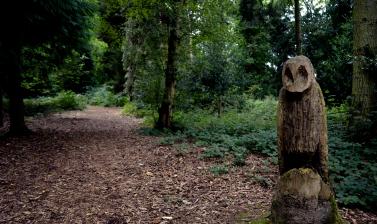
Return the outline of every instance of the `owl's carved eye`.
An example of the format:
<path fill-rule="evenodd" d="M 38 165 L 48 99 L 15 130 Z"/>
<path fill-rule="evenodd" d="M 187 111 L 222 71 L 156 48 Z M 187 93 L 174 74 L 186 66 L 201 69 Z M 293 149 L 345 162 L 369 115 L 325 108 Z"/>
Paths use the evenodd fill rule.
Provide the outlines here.
<path fill-rule="evenodd" d="M 285 71 L 285 76 L 287 84 L 292 84 L 294 81 L 292 73 L 290 69 L 288 67 Z"/>
<path fill-rule="evenodd" d="M 297 77 L 300 82 L 306 83 L 308 78 L 308 73 L 305 67 L 306 66 L 301 65 L 300 67 L 299 65 L 298 72 L 298 77 Z"/>

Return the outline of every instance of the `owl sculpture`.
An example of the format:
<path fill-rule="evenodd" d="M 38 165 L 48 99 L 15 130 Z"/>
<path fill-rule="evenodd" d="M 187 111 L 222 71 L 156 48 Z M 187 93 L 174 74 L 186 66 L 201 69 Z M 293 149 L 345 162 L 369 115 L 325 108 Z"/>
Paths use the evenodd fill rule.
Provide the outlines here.
<path fill-rule="evenodd" d="M 328 182 L 328 175 L 327 160 L 328 156 L 327 139 L 327 124 L 326 120 L 324 99 L 320 87 L 315 78 L 315 72 L 312 64 L 308 58 L 304 56 L 297 56 L 286 61 L 283 68 L 282 75 L 283 86 L 279 94 L 278 117 L 278 140 L 279 162 L 279 170 L 281 175 L 294 168 L 310 168 L 317 171 L 324 181 Z"/>

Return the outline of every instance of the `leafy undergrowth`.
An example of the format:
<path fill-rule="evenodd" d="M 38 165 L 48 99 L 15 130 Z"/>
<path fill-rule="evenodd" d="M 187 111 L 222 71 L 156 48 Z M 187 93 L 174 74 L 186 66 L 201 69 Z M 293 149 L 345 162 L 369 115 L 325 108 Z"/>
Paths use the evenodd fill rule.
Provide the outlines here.
<path fill-rule="evenodd" d="M 63 91 L 58 93 L 54 96 L 45 96 L 34 98 L 24 99 L 25 109 L 25 114 L 28 116 L 33 116 L 39 114 L 46 114 L 54 112 L 59 112 L 69 110 L 82 110 L 88 105 L 108 107 L 120 107 L 124 105 L 127 101 L 125 97 L 119 94 L 114 94 L 108 86 L 102 86 L 93 88 L 84 94 L 78 94 L 71 91 Z M 4 106 L 6 110 L 9 108 L 9 102 L 6 98 L 5 101 Z"/>
<path fill-rule="evenodd" d="M 344 205 L 352 207 L 359 207 L 373 211 L 377 211 L 377 138 L 375 138 L 370 141 L 362 143 L 352 141 L 347 130 L 348 123 L 348 108 L 341 106 L 336 108 L 332 108 L 328 114 L 329 144 L 329 156 L 330 176 L 335 188 L 337 199 Z M 353 130 L 351 134 L 354 135 L 357 130 Z"/>
<path fill-rule="evenodd" d="M 125 96 L 124 96 L 120 94 L 115 94 L 111 91 L 111 87 L 104 85 L 105 86 L 96 87 L 89 90 L 85 95 L 87 99 L 87 103 L 90 105 L 97 106 L 111 107 L 115 106 L 117 107 L 121 107 L 125 104 L 126 100 Z"/>
<path fill-rule="evenodd" d="M 55 97 L 42 97 L 31 99 L 24 99 L 25 107 L 25 115 L 31 116 L 37 114 L 42 114 L 67 110 L 83 110 L 86 106 L 86 98 L 82 95 L 74 93 L 70 91 L 59 92 Z"/>
<path fill-rule="evenodd" d="M 264 100 L 248 100 L 243 111 L 229 110 L 220 118 L 204 110 L 200 110 L 185 113 L 179 112 L 174 115 L 174 121 L 179 131 L 161 133 L 153 129 L 144 129 L 144 133 L 154 135 L 163 134 L 161 145 L 175 145 L 179 151 L 182 145 L 192 144 L 196 147 L 204 148 L 201 159 L 215 158 L 224 161 L 231 157 L 233 166 L 245 165 L 245 158 L 251 153 L 264 155 L 269 162 L 277 164 L 276 125 L 276 113 L 277 103 L 275 99 L 268 98 Z M 330 176 L 335 189 L 337 198 L 340 204 L 351 207 L 357 207 L 373 211 L 377 210 L 377 168 L 376 164 L 377 152 L 377 139 L 367 143 L 352 142 L 348 136 L 347 129 L 347 108 L 343 106 L 331 108 L 328 112 L 329 146 L 329 160 Z M 218 175 L 225 173 L 232 168 L 225 165 L 221 165 L 211 168 L 213 174 Z M 149 113 L 138 112 L 138 108 L 128 105 L 126 109 L 128 114 L 137 113 L 141 116 Z M 147 118 L 149 126 L 152 118 Z"/>

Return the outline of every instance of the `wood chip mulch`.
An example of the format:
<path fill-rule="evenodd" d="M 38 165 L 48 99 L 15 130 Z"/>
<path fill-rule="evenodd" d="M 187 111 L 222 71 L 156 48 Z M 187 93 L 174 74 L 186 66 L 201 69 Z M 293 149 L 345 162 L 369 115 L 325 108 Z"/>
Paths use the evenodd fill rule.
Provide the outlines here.
<path fill-rule="evenodd" d="M 140 135 L 141 119 L 122 116 L 119 108 L 89 107 L 85 110 L 60 113 L 42 117 L 28 118 L 28 125 L 34 133 L 29 136 L 8 138 L 0 140 L 0 223 L 102 223 L 106 224 L 127 223 L 244 223 L 268 213 L 275 183 L 277 178 L 277 167 L 267 163 L 265 158 L 255 155 L 249 155 L 246 166 L 231 169 L 227 175 L 215 176 L 208 170 L 219 162 L 215 160 L 207 161 L 198 158 L 203 148 L 193 147 L 183 154 L 172 147 L 160 145 L 159 137 Z M 351 223 L 377 223 L 377 215 L 358 210 L 342 209 L 343 216 Z"/>

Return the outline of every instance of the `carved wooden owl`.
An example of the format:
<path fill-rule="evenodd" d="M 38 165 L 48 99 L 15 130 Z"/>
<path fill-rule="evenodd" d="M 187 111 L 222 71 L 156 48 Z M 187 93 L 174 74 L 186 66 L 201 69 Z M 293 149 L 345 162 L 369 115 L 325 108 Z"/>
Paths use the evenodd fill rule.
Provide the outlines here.
<path fill-rule="evenodd" d="M 309 88 L 315 80 L 314 71 L 313 65 L 307 57 L 303 56 L 299 56 L 292 58 L 285 62 L 283 69 L 283 74 L 282 78 L 283 84 L 283 88 L 290 92 L 302 92 Z"/>
<path fill-rule="evenodd" d="M 306 167 L 315 169 L 322 177 L 325 181 L 328 179 L 327 162 L 328 153 L 327 142 L 327 126 L 324 99 L 320 87 L 315 79 L 315 72 L 312 64 L 308 58 L 304 56 L 297 56 L 286 61 L 283 68 L 282 75 L 283 87 L 280 92 L 279 98 L 278 115 L 278 139 L 279 163 L 280 173 L 282 174 L 293 168 L 297 168 Z"/>

